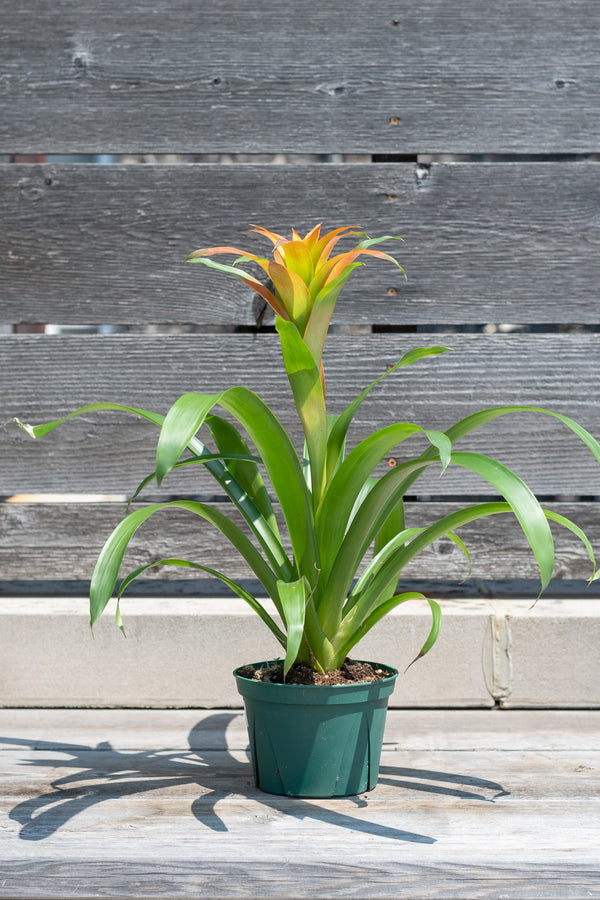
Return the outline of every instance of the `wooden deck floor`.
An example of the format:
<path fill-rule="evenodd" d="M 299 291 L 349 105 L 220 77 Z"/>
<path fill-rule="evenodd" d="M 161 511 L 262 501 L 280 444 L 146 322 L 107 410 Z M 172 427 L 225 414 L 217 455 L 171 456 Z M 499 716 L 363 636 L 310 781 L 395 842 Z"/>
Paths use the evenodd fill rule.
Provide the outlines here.
<path fill-rule="evenodd" d="M 238 711 L 0 710 L 0 898 L 134 898 L 159 897 L 246 898 L 581 898 L 600 897 L 600 711 L 390 711 L 378 788 L 367 795 L 333 801 L 288 799 L 261 794 L 252 786 L 243 717 Z"/>

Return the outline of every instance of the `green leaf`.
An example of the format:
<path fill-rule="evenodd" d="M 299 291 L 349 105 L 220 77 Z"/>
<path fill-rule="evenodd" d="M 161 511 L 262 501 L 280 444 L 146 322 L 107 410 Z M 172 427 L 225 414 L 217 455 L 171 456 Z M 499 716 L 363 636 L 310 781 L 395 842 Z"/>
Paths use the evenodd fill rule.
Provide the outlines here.
<path fill-rule="evenodd" d="M 407 542 L 423 531 L 424 527 L 413 527 L 402 529 L 390 537 L 386 543 L 378 550 L 376 545 L 375 554 L 358 580 L 351 593 L 348 602 L 344 608 L 344 615 L 354 606 L 369 583 L 382 567 L 384 563 L 399 551 L 403 549 Z"/>
<path fill-rule="evenodd" d="M 414 600 L 424 600 L 429 604 L 432 615 L 432 625 L 429 633 L 417 656 L 412 660 L 407 669 L 426 654 L 433 646 L 438 638 L 441 622 L 441 610 L 438 603 L 419 592 L 410 592 L 398 595 L 385 600 L 373 609 L 369 616 L 362 621 L 355 624 L 345 642 L 342 649 L 338 651 L 338 658 L 345 658 L 356 643 L 382 619 L 396 607 L 406 602 Z M 348 630 L 346 626 L 344 633 Z"/>
<path fill-rule="evenodd" d="M 314 506 L 318 505 L 324 486 L 328 426 L 323 389 L 319 368 L 312 355 L 294 324 L 278 318 L 276 324 L 280 339 L 284 363 L 294 398 L 297 411 L 303 427 L 310 466 L 312 492 Z"/>
<path fill-rule="evenodd" d="M 290 583 L 278 580 L 277 585 L 287 633 L 286 650 L 284 665 L 284 679 L 296 659 L 303 639 L 307 596 L 306 583 L 304 577 Z"/>
<path fill-rule="evenodd" d="M 132 413 L 148 420 L 160 426 L 165 418 L 163 416 L 146 410 L 114 403 L 104 402 L 99 402 L 86 405 L 77 409 L 66 416 L 60 419 L 47 423 L 35 426 L 23 423 L 17 419 L 13 420 L 32 438 L 37 439 L 51 432 L 53 429 L 74 417 L 85 413 L 105 410 L 114 411 L 119 411 Z"/>
<path fill-rule="evenodd" d="M 220 399 L 222 394 L 204 394 L 189 393 L 179 398 L 170 408 L 166 416 L 160 434 L 156 454 L 156 468 L 157 480 L 159 487 L 168 472 L 175 466 L 180 456 L 203 423 L 207 415 Z"/>
<path fill-rule="evenodd" d="M 283 577 L 291 577 L 292 568 L 278 538 L 246 492 L 236 481 L 220 460 L 206 461 L 206 467 L 235 504 L 249 524 L 279 574 Z M 15 420 L 32 438 L 39 438 L 50 432 L 56 427 L 76 416 L 90 412 L 107 411 L 128 412 L 139 416 L 159 426 L 163 425 L 165 416 L 150 411 L 109 402 L 100 402 L 86 405 L 55 421 L 37 426 L 31 426 Z M 201 441 L 193 436 L 193 431 L 187 445 L 190 450 L 198 456 L 206 456 L 207 450 Z M 148 481 L 144 480 L 136 493 L 143 488 Z M 180 454 L 185 448 L 185 444 L 181 449 Z"/>
<path fill-rule="evenodd" d="M 432 614 L 432 626 L 428 636 L 425 642 L 417 655 L 411 662 L 405 671 L 412 666 L 415 662 L 423 657 L 433 646 L 436 642 L 439 635 L 441 624 L 441 608 L 437 602 L 430 598 L 425 598 L 429 604 Z"/>
<path fill-rule="evenodd" d="M 325 632 L 331 635 L 336 627 L 352 581 L 360 563 L 380 528 L 403 495 L 400 491 L 408 473 L 432 464 L 432 460 L 417 459 L 403 463 L 393 469 L 377 482 L 364 499 L 341 542 L 330 545 L 333 554 L 327 557 L 328 568 L 325 570 L 325 553 L 322 548 L 323 573 L 318 586 L 318 600 L 317 607 L 322 618 Z M 332 509 L 329 532 L 338 527 Z M 323 529 L 324 541 L 329 534 L 328 530 Z M 353 450 L 343 465 L 351 459 Z M 339 496 L 339 503 L 343 502 L 343 496 Z"/>
<path fill-rule="evenodd" d="M 229 578 L 221 572 L 212 568 L 186 560 L 175 558 L 166 558 L 140 567 L 128 574 L 121 583 L 118 592 L 118 600 L 120 601 L 125 591 L 131 583 L 149 569 L 159 566 L 175 566 L 196 569 L 207 573 L 221 581 L 246 602 L 268 627 L 282 646 L 286 647 L 286 636 L 263 607 L 254 596 L 244 589 L 241 585 Z M 123 628 L 119 610 L 119 605 L 117 605 L 119 627 Z"/>
<path fill-rule="evenodd" d="M 405 241 L 402 237 L 391 235 L 387 235 L 374 238 L 369 238 L 365 232 L 356 232 L 357 236 L 364 236 L 365 240 L 361 241 L 357 246 L 366 249 L 377 244 L 390 240 Z"/>
<path fill-rule="evenodd" d="M 365 590 L 387 562 L 395 557 L 405 546 L 409 541 L 425 531 L 425 527 L 413 527 L 400 530 L 389 538 L 388 542 L 378 551 L 376 550 L 373 558 L 367 566 L 353 588 L 343 610 L 344 618 L 356 606 Z M 456 544 L 465 555 L 469 564 L 469 575 L 471 570 L 471 561 L 468 549 L 460 537 L 452 531 L 447 531 L 443 535 Z M 378 591 L 378 603 L 383 601 L 386 597 L 394 593 L 398 578 L 394 575 L 387 585 L 380 585 Z M 506 504 L 506 512 L 510 511 L 510 507 Z"/>
<path fill-rule="evenodd" d="M 375 538 L 373 552 L 376 555 L 391 541 L 406 528 L 405 518 L 404 499 L 401 498 L 381 527 Z"/>
<path fill-rule="evenodd" d="M 551 579 L 554 566 L 554 542 L 546 517 L 537 499 L 530 489 L 516 474 L 496 460 L 481 454 L 463 451 L 452 453 L 452 462 L 478 474 L 491 484 L 509 503 L 530 545 L 539 566 L 542 584 L 542 592 L 546 588 Z"/>
<path fill-rule="evenodd" d="M 421 359 L 432 356 L 436 356 L 449 351 L 447 347 L 435 346 L 428 348 L 415 348 L 407 352 L 392 366 L 363 390 L 347 408 L 343 413 L 338 416 L 329 436 L 328 443 L 327 469 L 330 478 L 336 470 L 343 457 L 346 436 L 353 419 L 361 405 L 373 388 L 398 369 L 411 365 Z"/>
<path fill-rule="evenodd" d="M 509 406 L 495 407 L 479 411 L 464 418 L 446 430 L 446 434 L 453 443 L 480 427 L 502 416 L 518 413 L 539 413 L 553 417 L 560 421 L 576 435 L 590 450 L 600 464 L 600 443 L 584 428 L 572 419 L 561 414 L 540 407 L 520 405 Z M 420 473 L 416 472 L 408 477 L 405 484 L 405 493 L 418 477 Z M 431 448 L 427 448 L 422 455 L 423 459 L 430 458 L 434 455 Z"/>
<path fill-rule="evenodd" d="M 469 506 L 449 514 L 426 528 L 416 529 L 417 533 L 401 546 L 393 552 L 384 552 L 378 565 L 373 567 L 373 572 L 369 582 L 363 588 L 359 596 L 353 598 L 347 609 L 346 614 L 349 623 L 346 627 L 351 628 L 354 622 L 359 623 L 367 619 L 374 609 L 393 592 L 402 571 L 408 562 L 439 538 L 461 526 L 477 519 L 500 513 L 507 513 L 512 511 L 509 503 L 497 502 L 491 502 Z"/>
<path fill-rule="evenodd" d="M 271 598 L 278 604 L 279 600 L 275 576 L 259 552 L 240 529 L 226 516 L 207 504 L 189 500 L 177 500 L 143 507 L 131 513 L 117 525 L 103 547 L 92 575 L 90 590 L 90 617 L 92 626 L 98 619 L 112 595 L 117 582 L 121 564 L 130 539 L 143 522 L 160 510 L 177 508 L 187 510 L 205 519 L 215 526 L 230 542 L 248 563 Z"/>
<path fill-rule="evenodd" d="M 590 582 L 595 580 L 600 576 L 600 572 L 596 572 L 596 562 L 594 552 L 591 543 L 581 528 L 566 517 L 553 511 L 547 509 L 543 509 L 544 515 L 550 520 L 569 530 L 581 540 L 586 549 L 593 568 L 593 573 L 588 580 Z"/>
<path fill-rule="evenodd" d="M 471 558 L 470 553 L 468 549 L 460 537 L 455 533 L 451 531 L 447 531 L 444 536 L 452 542 L 462 551 L 465 556 L 468 563 L 468 572 L 466 577 L 470 576 L 472 567 L 471 564 Z"/>
<path fill-rule="evenodd" d="M 437 441 L 440 436 L 440 432 L 426 432 L 418 426 L 410 423 L 397 423 L 379 430 L 362 441 L 350 452 L 338 469 L 328 486 L 315 518 L 321 554 L 322 571 L 327 576 L 339 550 L 348 525 L 352 518 L 358 496 L 376 466 L 391 449 L 408 438 L 416 434 L 424 434 Z M 448 439 L 444 437 L 440 443 L 446 455 L 448 448 Z M 417 465 L 418 469 L 425 468 L 430 462 L 423 457 L 426 465 Z M 402 492 L 397 495 L 396 504 L 402 497 Z M 391 473 L 383 477 L 388 478 Z"/>
<path fill-rule="evenodd" d="M 258 452 L 279 502 L 287 525 L 297 565 L 313 585 L 319 569 L 318 552 L 315 535 L 311 495 L 304 481 L 301 463 L 285 430 L 269 407 L 254 392 L 242 387 L 233 387 L 219 395 L 185 394 L 175 403 L 165 418 L 157 453 L 157 469 L 164 475 L 174 464 L 209 411 L 211 400 L 233 415 L 245 430 Z M 273 551 L 282 550 L 279 543 Z"/>
<path fill-rule="evenodd" d="M 223 458 L 227 460 L 227 467 L 237 482 L 246 492 L 262 515 L 275 535 L 279 538 L 278 525 L 270 498 L 265 484 L 257 464 L 263 462 L 260 458 L 251 455 L 249 448 L 237 429 L 233 424 L 218 416 L 211 414 L 206 417 L 206 423 Z"/>
<path fill-rule="evenodd" d="M 574 432 L 591 451 L 600 464 L 600 443 L 584 428 L 571 418 L 540 407 L 520 405 L 516 406 L 508 406 L 496 407 L 484 410 L 466 417 L 446 431 L 452 442 L 484 424 L 504 415 L 522 412 L 540 413 L 557 419 Z"/>
<path fill-rule="evenodd" d="M 225 452 L 213 453 L 207 452 L 197 456 L 191 456 L 177 462 L 173 468 L 179 468 L 191 465 L 198 464 L 207 465 L 210 461 L 221 460 L 248 462 L 261 462 L 260 458 L 249 454 L 223 453 Z M 155 471 L 143 479 L 128 500 L 129 506 L 149 484 L 158 477 Z"/>

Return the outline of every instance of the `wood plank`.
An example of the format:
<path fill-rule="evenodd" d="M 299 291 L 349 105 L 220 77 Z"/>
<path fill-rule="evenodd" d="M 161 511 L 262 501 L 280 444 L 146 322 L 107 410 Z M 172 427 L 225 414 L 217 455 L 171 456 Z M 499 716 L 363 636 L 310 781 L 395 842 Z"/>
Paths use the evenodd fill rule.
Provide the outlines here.
<path fill-rule="evenodd" d="M 1 51 L 6 97 L 0 153 L 215 152 L 350 152 L 357 153 L 476 152 L 586 152 L 597 148 L 600 135 L 597 111 L 600 86 L 596 66 L 599 49 L 600 15 L 594 0 L 507 0 L 492 7 L 484 0 L 462 0 L 451 7 L 436 0 L 421 0 L 417 7 L 389 1 L 361 3 L 349 18 L 344 2 L 334 0 L 306 14 L 303 4 L 284 2 L 275 17 L 267 0 L 249 6 L 237 0 L 226 0 L 208 11 L 189 0 L 160 0 L 152 5 L 99 0 L 93 6 L 60 0 L 51 8 L 41 0 L 27 0 L 16 17 L 6 1 Z"/>
<path fill-rule="evenodd" d="M 302 231 L 323 220 L 326 225 L 357 221 L 368 233 L 403 235 L 405 243 L 394 248 L 407 271 L 407 282 L 393 266 L 371 261 L 345 287 L 334 321 L 339 324 L 379 325 L 521 323 L 598 323 L 598 306 L 592 286 L 600 280 L 597 228 L 600 193 L 597 166 L 588 163 L 434 164 L 429 170 L 412 164 L 300 166 L 98 166 L 92 165 L 0 166 L 5 227 L 0 238 L 0 320 L 5 323 L 50 322 L 73 324 L 192 323 L 255 326 L 263 305 L 254 293 L 238 282 L 181 261 L 196 247 L 233 243 L 268 253 L 264 242 L 243 232 L 254 220 L 288 233 L 292 225 Z"/>
<path fill-rule="evenodd" d="M 597 713 L 432 712 L 389 713 L 386 736 L 409 735 L 408 743 L 383 751 L 380 783 L 373 793 L 337 800 L 299 800 L 262 794 L 253 787 L 247 757 L 227 742 L 221 751 L 205 750 L 186 738 L 194 713 L 150 713 L 158 727 L 161 744 L 174 749 L 160 750 L 150 730 L 142 741 L 137 726 L 148 727 L 147 711 L 128 711 L 128 727 L 116 723 L 114 711 L 72 714 L 72 736 L 82 743 L 69 742 L 61 711 L 48 711 L 45 731 L 54 719 L 59 737 L 55 743 L 35 750 L 35 726 L 20 712 L 12 734 L 2 728 L 4 779 L 0 799 L 3 833 L 0 896 L 33 898 L 111 896 L 144 898 L 158 892 L 185 897 L 319 897 L 484 898 L 579 900 L 600 895 L 594 827 L 600 797 L 599 750 L 583 749 L 574 715 L 599 742 Z M 206 714 L 198 713 L 194 734 L 200 733 Z M 498 735 L 501 744 L 489 747 L 491 735 Z M 0 727 L 12 722 L 0 713 Z"/>
<path fill-rule="evenodd" d="M 325 353 L 330 411 L 340 411 L 367 384 L 412 347 L 443 342 L 454 351 L 399 371 L 375 391 L 358 414 L 350 439 L 351 444 L 392 421 L 413 421 L 426 428 L 445 429 L 458 419 L 482 408 L 510 403 L 542 405 L 575 418 L 595 435 L 600 435 L 600 411 L 596 399 L 600 392 L 600 342 L 596 334 L 516 335 L 455 334 L 450 336 L 380 335 L 330 336 Z M 1 422 L 16 416 L 31 423 L 50 421 L 88 402 L 108 399 L 162 412 L 181 394 L 189 390 L 217 391 L 240 382 L 259 392 L 279 416 L 298 446 L 302 445 L 282 368 L 277 336 L 265 335 L 135 335 L 64 337 L 37 335 L 4 336 L 0 340 L 0 371 L 2 375 Z M 14 425 L 0 429 L 0 492 L 6 496 L 16 492 L 53 491 L 132 492 L 144 476 L 154 470 L 155 428 L 124 414 L 100 413 L 72 421 L 36 443 Z M 514 469 L 540 494 L 600 495 L 597 464 L 583 445 L 553 417 L 522 415 L 500 419 L 463 440 L 458 447 L 488 453 Z M 438 471 L 422 476 L 414 490 L 426 495 L 489 494 L 487 483 L 453 466 L 440 479 Z M 190 493 L 188 473 L 166 480 L 165 490 Z M 214 485 L 193 472 L 195 494 L 213 493 Z M 421 445 L 411 442 L 412 454 Z"/>
<path fill-rule="evenodd" d="M 0 709 L 0 750 L 5 751 L 18 746 L 33 751 L 60 749 L 64 751 L 110 744 L 114 751 L 138 751 L 152 747 L 156 752 L 177 750 L 220 751 L 243 751 L 249 746 L 244 713 L 234 710 L 171 710 L 143 709 L 134 711 L 123 709 L 102 710 L 76 709 Z M 600 711 L 562 710 L 438 710 L 389 709 L 383 742 L 387 751 L 547 751 L 598 751 L 600 742 Z"/>
<path fill-rule="evenodd" d="M 50 749 L 31 752 L 26 746 L 1 750 L 0 761 L 10 773 L 0 789 L 0 803 L 25 800 L 33 794 L 42 794 L 49 783 L 58 790 L 61 784 L 69 785 L 70 798 L 84 792 L 76 785 L 87 784 L 100 795 L 97 800 L 116 800 L 102 825 L 131 814 L 137 804 L 135 794 L 144 789 L 139 782 L 145 782 L 162 808 L 167 823 L 180 816 L 190 797 L 190 786 L 198 793 L 197 805 L 208 813 L 215 791 L 230 793 L 242 798 L 240 813 L 250 805 L 243 800 L 251 792 L 254 800 L 260 792 L 248 789 L 253 776 L 245 748 L 235 756 L 226 751 L 196 750 L 157 751 L 152 748 L 125 752 L 108 748 L 64 748 L 56 745 Z M 510 801 L 544 800 L 547 804 L 591 800 L 600 806 L 600 750 L 554 751 L 476 751 L 480 759 L 482 772 L 494 772 L 494 777 L 476 776 L 464 771 L 465 752 L 401 750 L 383 750 L 379 782 L 373 794 L 373 806 L 384 807 L 389 818 L 399 805 L 398 790 L 402 788 L 403 800 L 411 802 L 422 793 L 446 794 L 456 800 L 465 799 L 493 800 L 504 793 L 502 783 L 510 778 Z M 58 811 L 50 809 L 44 817 L 49 827 L 62 825 L 67 832 L 73 825 L 65 825 L 60 803 Z M 35 769 L 23 768 L 23 756 L 35 755 Z M 439 760 L 440 772 L 430 771 L 429 764 Z M 579 772 L 586 775 L 573 786 L 574 775 Z M 45 800 L 50 808 L 60 798 Z M 285 801 L 274 800 L 275 806 L 285 805 Z M 410 751 L 410 768 L 405 762 Z M 536 765 L 529 764 L 532 756 Z"/>
<path fill-rule="evenodd" d="M 104 542 L 126 512 L 126 505 L 117 503 L 0 503 L 0 571 L 4 580 L 88 581 Z M 529 592 L 536 592 L 539 573 L 533 555 L 515 519 L 508 515 L 492 517 L 485 522 L 475 522 L 459 530 L 471 554 L 471 574 L 463 553 L 447 538 L 440 539 L 405 568 L 405 578 L 461 583 L 465 592 L 473 591 L 474 582 L 496 579 L 533 579 Z M 233 578 L 246 579 L 255 577 L 245 562 L 219 532 L 207 523 L 181 510 L 173 510 L 153 516 L 133 537 L 124 562 L 123 573 L 154 560 L 171 557 L 190 559 L 223 571 Z M 585 547 L 574 535 L 553 525 L 556 542 L 555 590 L 560 590 L 560 581 L 568 579 L 586 580 L 593 572 Z M 548 507 L 575 521 L 585 531 L 596 550 L 600 552 L 600 525 L 597 503 L 548 503 Z M 202 589 L 202 576 L 196 572 L 166 567 L 149 570 L 143 581 L 144 586 L 159 582 L 162 591 L 172 594 L 190 582 Z M 459 508 L 457 503 L 406 503 L 407 523 L 424 526 Z M 215 507 L 226 514 L 232 514 L 231 504 L 215 503 Z M 596 586 L 585 590 L 585 596 L 598 597 Z"/>

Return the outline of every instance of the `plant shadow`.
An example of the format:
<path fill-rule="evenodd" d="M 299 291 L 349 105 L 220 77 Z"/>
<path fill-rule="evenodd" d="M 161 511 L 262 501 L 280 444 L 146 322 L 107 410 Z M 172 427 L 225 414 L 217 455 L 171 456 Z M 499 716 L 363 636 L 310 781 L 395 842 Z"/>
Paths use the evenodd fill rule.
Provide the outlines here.
<path fill-rule="evenodd" d="M 0 745 L 28 748 L 33 753 L 21 761 L 24 766 L 52 768 L 61 772 L 43 793 L 18 803 L 9 811 L 10 818 L 20 824 L 19 838 L 29 841 L 41 841 L 52 835 L 77 815 L 103 802 L 192 784 L 198 787 L 198 796 L 191 802 L 191 811 L 200 824 L 216 832 L 228 832 L 227 821 L 218 814 L 219 803 L 231 796 L 242 796 L 280 813 L 300 819 L 312 819 L 355 831 L 399 841 L 429 844 L 437 842 L 434 837 L 380 824 L 342 811 L 338 801 L 321 802 L 267 794 L 254 787 L 250 762 L 239 760 L 228 751 L 226 740 L 226 728 L 240 713 L 217 713 L 206 717 L 193 728 L 188 737 L 189 749 L 168 751 L 118 751 L 108 741 L 92 746 L 0 737 Z M 385 766 L 380 769 L 380 782 L 402 789 L 415 790 L 488 802 L 506 794 L 502 786 L 493 782 L 456 774 Z M 370 807 L 366 795 L 344 798 L 363 811 Z M 211 734 L 211 749 L 202 748 L 205 733 Z M 57 756 L 49 760 L 47 752 L 55 752 Z"/>

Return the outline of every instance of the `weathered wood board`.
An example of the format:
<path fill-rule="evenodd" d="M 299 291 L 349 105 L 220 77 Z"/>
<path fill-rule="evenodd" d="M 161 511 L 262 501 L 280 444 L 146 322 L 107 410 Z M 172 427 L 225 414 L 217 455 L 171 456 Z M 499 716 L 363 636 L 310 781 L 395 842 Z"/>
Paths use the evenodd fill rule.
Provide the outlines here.
<path fill-rule="evenodd" d="M 443 429 L 481 408 L 510 404 L 532 404 L 571 416 L 598 437 L 600 433 L 600 341 L 596 334 L 532 335 L 379 335 L 330 336 L 324 350 L 330 412 L 341 412 L 361 390 L 412 347 L 441 344 L 453 351 L 399 370 L 375 389 L 361 408 L 349 438 L 349 447 L 376 429 L 397 421 L 415 422 L 424 428 Z M 222 335 L 6 336 L 0 339 L 0 373 L 4 422 L 12 416 L 33 424 L 55 420 L 85 403 L 109 400 L 164 413 L 176 398 L 187 391 L 217 392 L 240 383 L 258 392 L 281 418 L 299 449 L 302 442 L 283 369 L 277 335 Z M 143 478 L 154 470 L 156 427 L 131 415 L 100 412 L 67 423 L 36 443 L 13 424 L 0 430 L 0 493 L 6 495 L 33 491 L 133 492 Z M 501 418 L 463 439 L 456 447 L 489 453 L 517 471 L 538 493 L 594 496 L 600 493 L 599 467 L 587 448 L 557 419 L 535 414 L 519 414 Z M 439 478 L 439 469 L 423 475 L 414 487 L 415 493 L 441 496 L 467 493 L 482 496 L 491 493 L 486 481 L 452 466 Z M 169 477 L 163 486 L 171 493 L 181 492 L 214 493 L 214 482 L 194 469 L 191 475 Z M 418 439 L 410 440 L 406 455 L 421 451 Z M 388 459 L 403 459 L 401 448 Z"/>
<path fill-rule="evenodd" d="M 430 169 L 416 164 L 273 166 L 180 165 L 176 166 L 0 165 L 4 226 L 0 240 L 0 323 L 118 324 L 193 323 L 254 326 L 261 319 L 264 303 L 241 283 L 199 266 L 183 265 L 184 258 L 196 248 L 224 244 L 270 253 L 268 241 L 244 233 L 253 222 L 290 234 L 292 226 L 302 232 L 322 220 L 325 226 L 358 225 L 372 235 L 401 235 L 405 242 L 384 245 L 403 263 L 408 279 L 389 263 L 369 260 L 345 287 L 333 321 L 342 324 L 380 325 L 521 323 L 598 323 L 598 302 L 593 288 L 600 280 L 599 242 L 600 170 L 594 163 L 537 162 L 433 164 Z"/>
<path fill-rule="evenodd" d="M 248 3 L 226 0 L 210 7 L 187 0 L 162 0 L 151 4 L 98 0 L 93 4 L 29 0 L 18 8 L 4 0 L 1 46 L 5 104 L 0 139 L 0 153 L 229 152 L 283 151 L 317 153 L 519 152 L 587 152 L 598 147 L 600 135 L 598 114 L 600 10 L 592 0 L 506 0 L 499 4 L 470 0 L 449 4 L 435 0 L 414 4 L 388 0 L 354 4 L 351 16 L 344 0 L 320 4 L 280 2 L 275 16 L 268 0 Z"/>
<path fill-rule="evenodd" d="M 0 579 L 21 581 L 43 577 L 45 581 L 88 582 L 104 542 L 127 511 L 126 504 L 109 502 L 0 503 Z M 538 589 L 539 573 L 535 559 L 516 519 L 511 514 L 494 516 L 484 522 L 477 521 L 460 529 L 460 535 L 470 552 L 470 566 L 461 550 L 447 538 L 442 538 L 408 564 L 402 576 L 407 578 L 449 580 L 469 591 L 481 579 L 532 579 L 534 596 Z M 218 569 L 235 579 L 256 578 L 240 555 L 213 526 L 188 512 L 173 509 L 155 514 L 132 538 L 123 565 L 122 574 L 153 561 L 175 557 L 187 559 Z M 552 525 L 556 543 L 555 590 L 564 579 L 586 580 L 593 570 L 586 548 L 572 532 Z M 575 521 L 585 531 L 596 552 L 600 552 L 600 525 L 597 503 L 553 503 L 543 505 Z M 459 503 L 406 503 L 406 521 L 412 526 L 425 526 L 458 509 Z M 160 566 L 145 573 L 144 582 L 167 579 L 175 593 L 183 582 L 193 581 L 196 587 L 201 576 L 197 571 Z M 213 507 L 228 515 L 233 515 L 232 504 L 214 503 Z M 598 597 L 598 585 L 584 589 L 582 596 Z M 249 528 L 240 520 L 242 530 L 249 533 Z"/>
<path fill-rule="evenodd" d="M 5 711 L 0 711 L 0 757 L 5 773 L 0 790 L 0 818 L 3 836 L 0 857 L 0 896 L 38 898 L 124 897 L 141 898 L 157 894 L 186 897 L 316 897 L 486 898 L 576 900 L 600 896 L 598 857 L 600 714 L 575 712 L 390 712 L 378 788 L 369 794 L 333 801 L 292 799 L 261 794 L 252 785 L 241 715 L 232 712 L 58 711 Z"/>

